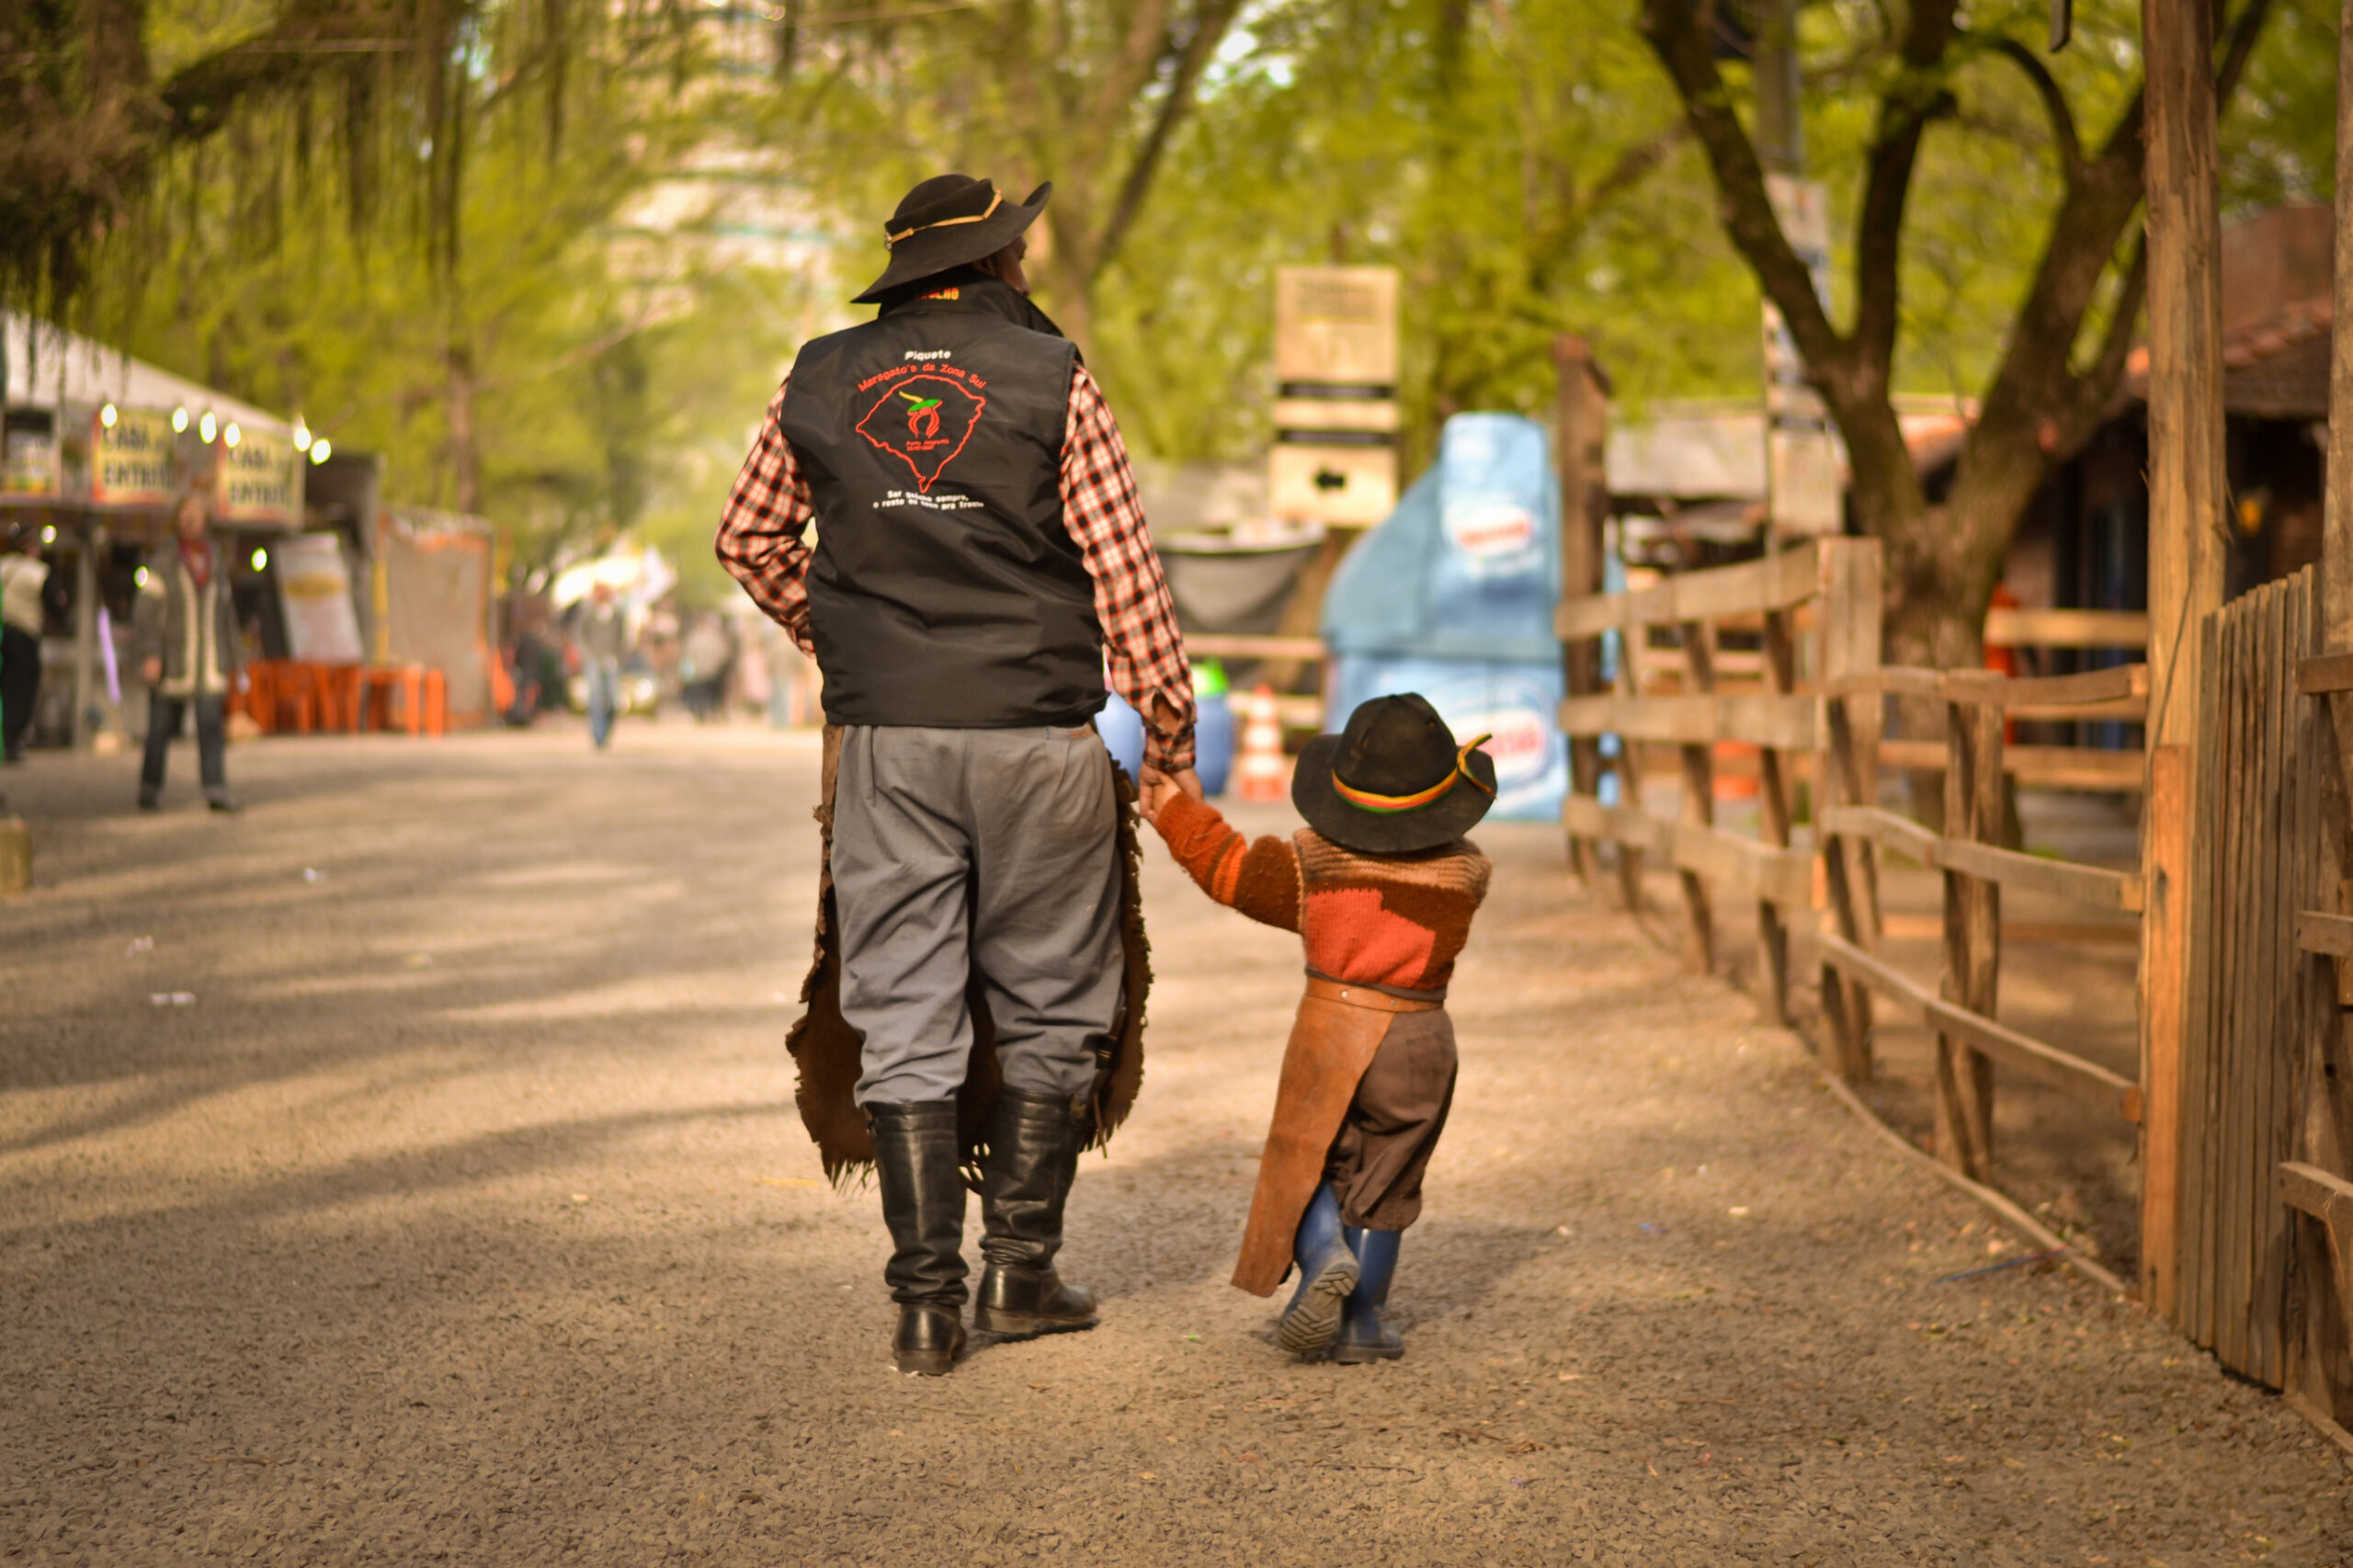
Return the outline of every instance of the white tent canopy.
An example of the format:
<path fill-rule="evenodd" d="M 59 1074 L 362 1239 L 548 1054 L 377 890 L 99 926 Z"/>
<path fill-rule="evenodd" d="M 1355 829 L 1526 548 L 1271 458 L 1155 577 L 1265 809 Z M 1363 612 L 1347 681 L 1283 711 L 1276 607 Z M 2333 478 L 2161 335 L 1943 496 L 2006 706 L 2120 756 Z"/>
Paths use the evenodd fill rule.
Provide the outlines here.
<path fill-rule="evenodd" d="M 291 422 L 65 329 L 14 312 L 0 312 L 0 336 L 5 336 L 5 392 L 7 404 L 51 409 L 100 406 L 110 402 L 127 407 L 187 410 L 193 420 L 210 411 L 222 423 L 237 422 L 244 429 L 291 437 Z"/>

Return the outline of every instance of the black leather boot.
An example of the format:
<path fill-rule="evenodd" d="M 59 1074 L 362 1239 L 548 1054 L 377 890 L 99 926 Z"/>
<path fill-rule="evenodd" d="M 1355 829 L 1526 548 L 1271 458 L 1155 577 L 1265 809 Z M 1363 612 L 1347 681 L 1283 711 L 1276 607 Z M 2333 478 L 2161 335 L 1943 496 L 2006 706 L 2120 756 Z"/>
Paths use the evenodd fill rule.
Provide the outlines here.
<path fill-rule="evenodd" d="M 994 1107 L 983 1186 L 984 1267 L 974 1314 L 975 1328 L 1005 1338 L 1088 1328 L 1098 1321 L 1093 1292 L 1061 1281 L 1051 1263 L 1062 1243 L 1063 1211 L 1080 1153 L 1091 1130 L 1090 1110 L 1085 1098 L 1036 1095 L 1001 1087 Z"/>
<path fill-rule="evenodd" d="M 961 1317 L 967 1269 L 961 1254 L 965 1190 L 958 1167 L 957 1103 L 945 1101 L 867 1106 L 884 1215 L 895 1248 L 884 1274 L 901 1314 L 893 1343 L 900 1371 L 939 1377 L 949 1372 L 965 1340 Z"/>

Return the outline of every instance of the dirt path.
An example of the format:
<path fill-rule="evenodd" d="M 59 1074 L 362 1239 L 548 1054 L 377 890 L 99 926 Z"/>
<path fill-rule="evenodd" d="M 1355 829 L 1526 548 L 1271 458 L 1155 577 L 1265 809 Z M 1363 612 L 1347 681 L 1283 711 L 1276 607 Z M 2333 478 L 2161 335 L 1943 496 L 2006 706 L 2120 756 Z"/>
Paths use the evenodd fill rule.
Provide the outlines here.
<path fill-rule="evenodd" d="M 1552 829 L 1489 828 L 1498 890 L 1456 983 L 1463 1085 L 1396 1288 L 1410 1354 L 1381 1368 L 1293 1367 L 1272 1347 L 1270 1308 L 1225 1286 L 1299 966 L 1294 941 L 1210 907 L 1154 851 L 1148 891 L 1159 969 L 1147 1082 L 1137 1119 L 1079 1178 L 1068 1265 L 1108 1298 L 1096 1333 L 981 1349 L 949 1381 L 903 1380 L 888 1366 L 881 1228 L 871 1194 L 827 1191 L 794 1119 L 780 1038 L 804 956 L 813 873 L 813 749 L 760 735 L 627 728 L 606 758 L 563 732 L 449 742 L 269 742 L 232 755 L 246 815 L 131 814 L 131 761 L 41 757 L 0 782 L 37 824 L 40 890 L 0 911 L 0 1560 L 171 1565 L 229 1558 L 301 1563 L 1270 1563 L 2337 1564 L 2353 1559 L 2347 1466 L 2292 1415 L 2070 1273 L 2026 1268 L 1935 1284 L 2005 1254 L 1976 1211 L 1884 1149 L 1821 1091 L 1805 1052 L 1722 983 L 1687 980 L 1632 926 L 1568 891 Z"/>

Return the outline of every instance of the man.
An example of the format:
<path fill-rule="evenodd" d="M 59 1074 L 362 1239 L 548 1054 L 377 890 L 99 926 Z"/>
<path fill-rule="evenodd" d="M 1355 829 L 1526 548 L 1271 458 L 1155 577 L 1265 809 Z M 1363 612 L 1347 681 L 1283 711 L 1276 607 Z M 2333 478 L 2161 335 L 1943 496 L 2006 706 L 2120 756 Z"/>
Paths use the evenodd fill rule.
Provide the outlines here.
<path fill-rule="evenodd" d="M 583 609 L 574 636 L 586 686 L 587 716 L 594 746 L 601 751 L 608 745 L 620 698 L 620 665 L 628 650 L 627 622 L 608 584 L 599 580 L 593 585 L 588 604 Z"/>
<path fill-rule="evenodd" d="M 225 778 L 223 712 L 224 698 L 243 668 L 243 650 L 229 591 L 227 562 L 209 535 L 207 506 L 201 495 L 182 496 L 174 510 L 174 539 L 152 553 L 142 571 L 134 618 L 134 653 L 150 691 L 149 719 L 138 803 L 141 811 L 159 811 L 170 742 L 181 728 L 185 710 L 193 706 L 198 734 L 202 788 L 210 811 L 226 813 L 240 809 L 228 791 Z"/>
<path fill-rule="evenodd" d="M 1141 1010 L 1141 922 L 1121 920 L 1130 819 L 1091 716 L 1105 703 L 1105 677 L 1154 722 L 1145 771 L 1197 792 L 1188 665 L 1116 424 L 1074 348 L 1027 297 L 1023 238 L 1051 187 L 1013 204 L 986 181 L 949 174 L 917 184 L 884 226 L 890 266 L 856 301 L 880 304 L 877 320 L 806 344 L 776 397 L 728 504 L 716 545 L 722 562 L 818 663 L 828 726 L 830 906 L 796 1041 L 804 1113 L 833 1170 L 863 1154 L 824 1131 L 828 1084 L 806 1032 L 833 1003 L 823 943 L 839 941 L 838 1016 L 858 1045 L 857 1084 L 894 1252 L 884 1275 L 902 1311 L 893 1348 L 902 1371 L 945 1374 L 964 1342 L 961 1157 L 981 1149 L 984 1266 L 973 1324 L 1003 1336 L 1092 1326 L 1095 1300 L 1052 1268 L 1078 1153 L 1132 1097 Z M 973 1084 L 1000 1078 L 992 1104 L 977 1108 Z M 981 1119 L 960 1130 L 960 1098 Z"/>
<path fill-rule="evenodd" d="M 41 634 L 44 618 L 43 594 L 49 569 L 38 554 L 39 528 L 28 525 L 0 540 L 0 758 L 12 765 L 22 763 L 25 739 L 34 716 L 41 673 Z"/>

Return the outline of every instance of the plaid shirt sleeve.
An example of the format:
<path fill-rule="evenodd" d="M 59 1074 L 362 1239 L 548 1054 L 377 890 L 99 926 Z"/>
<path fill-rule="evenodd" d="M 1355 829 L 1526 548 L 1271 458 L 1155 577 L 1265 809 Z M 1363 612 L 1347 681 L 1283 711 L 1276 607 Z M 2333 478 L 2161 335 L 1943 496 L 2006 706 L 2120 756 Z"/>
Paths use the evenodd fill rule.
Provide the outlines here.
<path fill-rule="evenodd" d="M 1146 763 L 1164 773 L 1193 767 L 1196 711 L 1188 661 L 1171 596 L 1142 509 L 1121 434 L 1091 374 L 1081 365 L 1075 369 L 1069 401 L 1060 481 L 1065 528 L 1081 551 L 1095 583 L 1096 612 L 1105 636 L 1111 685 L 1146 721 Z M 1151 723 L 1155 695 L 1176 717 L 1175 728 L 1164 735 Z"/>
<path fill-rule="evenodd" d="M 782 626 L 803 652 L 813 656 L 805 576 L 813 553 L 802 536 L 815 516 L 809 488 L 778 422 L 790 381 L 779 386 L 723 509 L 715 546 L 718 560 L 765 613 Z"/>

